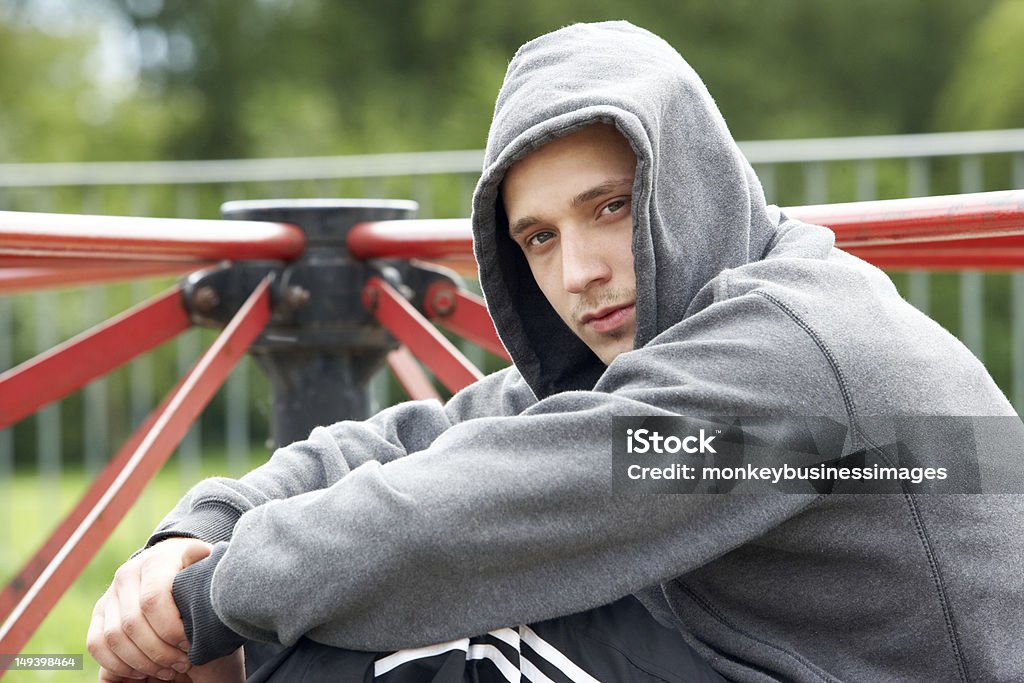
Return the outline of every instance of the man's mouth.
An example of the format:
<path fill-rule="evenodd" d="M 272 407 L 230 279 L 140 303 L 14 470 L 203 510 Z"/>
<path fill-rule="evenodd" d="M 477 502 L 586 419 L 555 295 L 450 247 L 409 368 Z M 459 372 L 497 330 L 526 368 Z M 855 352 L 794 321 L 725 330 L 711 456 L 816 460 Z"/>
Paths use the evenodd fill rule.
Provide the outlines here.
<path fill-rule="evenodd" d="M 624 304 L 618 304 L 604 307 L 584 314 L 580 319 L 581 326 L 598 333 L 607 333 L 612 332 L 630 321 L 635 311 L 635 302 Z"/>

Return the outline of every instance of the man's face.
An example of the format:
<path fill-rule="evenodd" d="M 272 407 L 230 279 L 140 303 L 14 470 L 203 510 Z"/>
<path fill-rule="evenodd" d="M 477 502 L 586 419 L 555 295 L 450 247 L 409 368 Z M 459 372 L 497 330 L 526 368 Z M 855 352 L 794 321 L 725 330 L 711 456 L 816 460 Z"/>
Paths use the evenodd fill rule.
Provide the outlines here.
<path fill-rule="evenodd" d="M 502 185 L 503 202 L 509 219 L 510 236 L 522 249 L 538 286 L 559 316 L 606 365 L 619 354 L 634 348 L 636 281 L 633 264 L 631 198 L 636 159 L 626 139 L 610 125 L 596 124 L 550 142 L 511 166 Z"/>

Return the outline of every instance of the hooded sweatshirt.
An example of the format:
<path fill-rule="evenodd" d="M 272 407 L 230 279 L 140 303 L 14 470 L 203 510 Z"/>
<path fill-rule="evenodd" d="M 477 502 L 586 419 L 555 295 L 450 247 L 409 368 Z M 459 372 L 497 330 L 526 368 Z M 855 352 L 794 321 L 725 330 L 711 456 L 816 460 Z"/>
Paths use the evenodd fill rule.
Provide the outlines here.
<path fill-rule="evenodd" d="M 150 542 L 186 534 L 215 544 L 213 555 L 181 572 L 173 585 L 196 663 L 226 654 L 247 638 L 290 644 L 302 636 L 334 646 L 375 651 L 421 646 L 590 609 L 634 593 L 659 621 L 674 628 L 722 675 L 735 681 L 1024 681 L 1024 628 L 1024 498 L 1014 495 L 896 493 L 889 495 L 625 495 L 612 492 L 612 418 L 620 416 L 828 416 L 844 427 L 846 453 L 890 442 L 879 416 L 941 416 L 915 445 L 938 465 L 963 466 L 956 416 L 992 416 L 1020 423 L 982 365 L 956 339 L 903 301 L 883 272 L 834 248 L 830 230 L 789 220 L 765 201 L 762 189 L 698 76 L 665 41 L 624 22 L 570 26 L 525 44 L 511 62 L 498 99 L 473 208 L 474 246 L 487 307 L 515 364 L 465 389 L 444 405 L 429 401 L 401 403 L 368 420 L 321 427 L 239 480 L 213 479 L 198 483 L 163 522 Z M 615 125 L 638 159 L 632 201 L 637 289 L 635 346 L 606 366 L 561 322 L 539 291 L 517 246 L 509 239 L 499 186 L 510 165 L 547 142 L 596 122 Z M 1020 463 L 989 462 L 980 448 L 977 481 L 1019 481 Z M 1021 432 L 1012 426 L 999 434 L 1018 454 Z"/>

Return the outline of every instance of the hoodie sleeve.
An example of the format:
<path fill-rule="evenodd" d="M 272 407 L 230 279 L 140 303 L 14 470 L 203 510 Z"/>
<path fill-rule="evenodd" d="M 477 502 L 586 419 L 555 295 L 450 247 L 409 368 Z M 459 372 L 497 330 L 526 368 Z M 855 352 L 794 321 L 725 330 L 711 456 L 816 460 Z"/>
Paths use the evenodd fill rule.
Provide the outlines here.
<path fill-rule="evenodd" d="M 347 421 L 314 429 L 309 438 L 278 449 L 267 463 L 237 479 L 213 478 L 202 481 L 192 488 L 160 523 L 147 543 L 147 547 L 168 537 L 183 536 L 194 537 L 212 544 L 230 540 L 236 523 L 244 513 L 268 502 L 328 488 L 366 462 L 386 463 L 427 448 L 439 435 L 457 423 L 481 415 L 515 415 L 537 401 L 515 368 L 507 368 L 489 376 L 458 393 L 444 406 L 433 400 L 405 402 L 384 410 L 365 421 Z"/>
<path fill-rule="evenodd" d="M 558 393 L 514 415 L 471 419 L 450 425 L 425 449 L 405 458 L 368 459 L 331 486 L 255 507 L 239 519 L 230 545 L 212 573 L 211 604 L 223 623 L 246 637 L 291 644 L 304 634 L 320 642 L 354 649 L 383 651 L 443 641 L 518 623 L 527 623 L 598 606 L 698 567 L 776 526 L 811 503 L 814 498 L 800 495 L 611 495 L 611 435 L 613 415 L 749 414 L 751 396 L 759 396 L 759 414 L 801 414 L 802 402 L 841 413 L 834 374 L 814 343 L 763 297 L 746 297 L 730 306 L 732 323 L 695 320 L 696 335 L 663 335 L 643 349 L 624 354 L 614 361 L 594 391 Z M 764 322 L 756 337 L 728 327 L 753 318 Z M 757 362 L 736 363 L 737 353 L 750 354 Z"/>

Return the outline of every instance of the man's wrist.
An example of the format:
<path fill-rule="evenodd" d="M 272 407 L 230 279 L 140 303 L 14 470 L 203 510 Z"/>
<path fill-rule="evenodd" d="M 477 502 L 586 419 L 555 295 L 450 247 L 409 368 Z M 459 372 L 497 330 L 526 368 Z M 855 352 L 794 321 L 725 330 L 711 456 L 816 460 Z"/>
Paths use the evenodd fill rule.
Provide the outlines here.
<path fill-rule="evenodd" d="M 179 611 L 190 646 L 188 653 L 189 661 L 197 666 L 230 654 L 243 644 L 246 639 L 232 630 L 222 622 L 213 607 L 211 589 L 214 570 L 228 548 L 228 543 L 217 543 L 208 557 L 187 567 L 177 574 L 172 585 L 172 594 Z"/>

